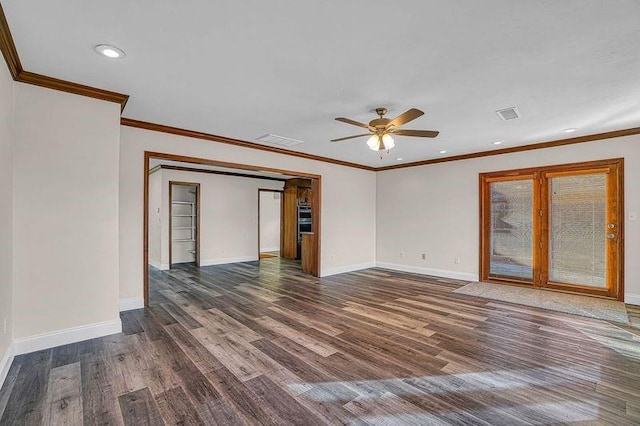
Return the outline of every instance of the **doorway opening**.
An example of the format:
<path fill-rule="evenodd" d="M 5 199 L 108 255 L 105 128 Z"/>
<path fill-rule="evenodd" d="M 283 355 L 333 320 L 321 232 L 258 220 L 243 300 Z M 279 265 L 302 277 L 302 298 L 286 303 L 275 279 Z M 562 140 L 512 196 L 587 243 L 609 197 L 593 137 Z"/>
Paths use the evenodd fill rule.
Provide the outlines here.
<path fill-rule="evenodd" d="M 198 268 L 200 264 L 200 183 L 169 181 L 169 270 L 176 264 L 193 263 Z"/>
<path fill-rule="evenodd" d="M 260 260 L 281 257 L 283 241 L 283 190 L 265 189 L 258 189 L 258 256 Z"/>
<path fill-rule="evenodd" d="M 144 152 L 144 279 L 143 283 L 145 306 L 149 306 L 150 278 L 154 283 L 154 303 L 166 299 L 167 285 L 180 281 L 190 286 L 197 277 L 225 276 L 230 273 L 238 273 L 260 259 L 260 248 L 273 249 L 281 258 L 260 265 L 271 273 L 287 273 L 296 269 L 317 277 L 320 273 L 321 221 L 321 176 L 308 173 L 155 152 Z M 307 184 L 301 206 L 308 211 L 303 221 L 305 237 L 298 241 L 298 208 L 294 211 L 295 227 L 292 233 L 295 246 L 293 257 L 282 256 L 287 235 L 284 225 L 284 203 L 287 198 L 284 193 L 295 182 Z M 268 243 L 265 236 L 260 237 L 259 201 L 261 192 L 270 193 L 272 199 L 280 197 L 279 222 L 276 226 L 277 242 Z M 296 206 L 300 200 L 296 191 L 294 202 Z M 270 245 L 261 245 L 259 238 Z"/>

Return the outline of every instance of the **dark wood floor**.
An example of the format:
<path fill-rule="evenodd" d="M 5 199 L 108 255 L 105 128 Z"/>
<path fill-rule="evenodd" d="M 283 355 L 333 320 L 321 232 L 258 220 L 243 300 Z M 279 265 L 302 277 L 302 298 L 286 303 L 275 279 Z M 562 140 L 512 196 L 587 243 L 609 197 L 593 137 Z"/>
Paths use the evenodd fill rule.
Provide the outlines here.
<path fill-rule="evenodd" d="M 285 260 L 270 259 L 259 262 L 201 268 L 186 265 L 170 272 L 151 271 L 151 308 L 122 313 L 124 333 L 16 357 L 0 395 L 0 424 L 126 424 L 130 425 L 189 424 L 500 424 L 504 425 L 569 423 L 630 425 L 640 423 L 640 337 L 637 329 L 595 320 L 451 293 L 461 282 L 372 269 L 318 280 L 301 274 L 297 265 Z"/>

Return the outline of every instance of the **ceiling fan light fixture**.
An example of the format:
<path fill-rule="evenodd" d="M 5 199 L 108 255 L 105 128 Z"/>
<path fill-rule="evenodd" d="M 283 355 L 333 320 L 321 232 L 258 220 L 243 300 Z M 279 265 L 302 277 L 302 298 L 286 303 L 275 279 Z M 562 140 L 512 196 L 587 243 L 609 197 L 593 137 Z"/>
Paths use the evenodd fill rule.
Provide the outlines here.
<path fill-rule="evenodd" d="M 379 143 L 379 136 L 374 134 L 367 140 L 367 144 L 371 150 L 378 151 Z"/>
<path fill-rule="evenodd" d="M 395 142 L 391 135 L 387 134 L 382 135 L 374 134 L 367 140 L 367 144 L 370 149 L 376 151 L 389 150 L 395 147 Z"/>
<path fill-rule="evenodd" d="M 384 117 L 388 109 L 382 107 L 375 110 L 379 117 L 366 124 L 343 117 L 338 117 L 334 120 L 348 124 L 367 129 L 369 133 L 355 135 L 334 139 L 330 142 L 338 142 L 367 136 L 367 146 L 374 151 L 381 151 L 385 150 L 388 152 L 395 147 L 395 142 L 391 134 L 395 136 L 404 136 L 428 138 L 435 138 L 439 133 L 438 131 L 428 130 L 406 130 L 398 128 L 424 115 L 424 112 L 414 108 L 409 109 L 392 120 Z"/>
<path fill-rule="evenodd" d="M 382 142 L 384 146 L 384 147 L 387 151 L 395 147 L 395 143 L 392 137 L 388 134 L 384 134 L 382 137 Z"/>

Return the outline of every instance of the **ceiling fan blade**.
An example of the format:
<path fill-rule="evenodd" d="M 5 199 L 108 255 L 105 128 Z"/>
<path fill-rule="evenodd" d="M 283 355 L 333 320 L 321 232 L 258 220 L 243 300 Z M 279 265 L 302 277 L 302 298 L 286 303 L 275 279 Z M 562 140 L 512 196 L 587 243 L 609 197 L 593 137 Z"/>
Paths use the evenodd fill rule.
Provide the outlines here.
<path fill-rule="evenodd" d="M 363 134 L 346 137 L 341 138 L 337 139 L 331 140 L 331 142 L 338 142 L 346 140 L 360 137 L 369 136 L 372 134 L 368 133 L 367 134 Z"/>
<path fill-rule="evenodd" d="M 391 133 L 395 135 L 418 137 L 435 138 L 439 133 L 438 131 L 424 130 L 404 130 L 398 129 L 400 130 L 391 130 Z"/>
<path fill-rule="evenodd" d="M 401 114 L 391 121 L 387 126 L 387 128 L 394 127 L 398 127 L 411 121 L 412 121 L 421 116 L 425 114 L 423 111 L 413 108 Z"/>
<path fill-rule="evenodd" d="M 342 117 L 337 117 L 339 118 L 335 118 L 335 120 L 349 124 L 368 129 L 370 129 L 369 125 L 362 123 L 346 118 Z"/>

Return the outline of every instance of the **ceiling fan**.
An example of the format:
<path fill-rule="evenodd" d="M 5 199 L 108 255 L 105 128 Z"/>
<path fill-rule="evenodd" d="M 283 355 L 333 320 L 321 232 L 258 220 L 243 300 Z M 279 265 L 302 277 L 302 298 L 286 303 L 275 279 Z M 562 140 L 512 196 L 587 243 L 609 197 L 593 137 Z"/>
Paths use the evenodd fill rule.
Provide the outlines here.
<path fill-rule="evenodd" d="M 375 108 L 375 112 L 379 115 L 379 118 L 374 119 L 367 124 L 361 123 L 347 118 L 341 117 L 335 118 L 335 120 L 360 127 L 368 129 L 369 133 L 345 137 L 337 139 L 331 140 L 331 142 L 340 142 L 346 140 L 360 137 L 369 136 L 367 143 L 370 149 L 376 151 L 389 150 L 396 145 L 391 135 L 435 138 L 439 133 L 438 131 L 426 130 L 404 130 L 400 129 L 401 126 L 416 119 L 424 114 L 423 111 L 413 108 L 401 114 L 393 119 L 383 118 L 388 111 L 386 107 Z"/>

